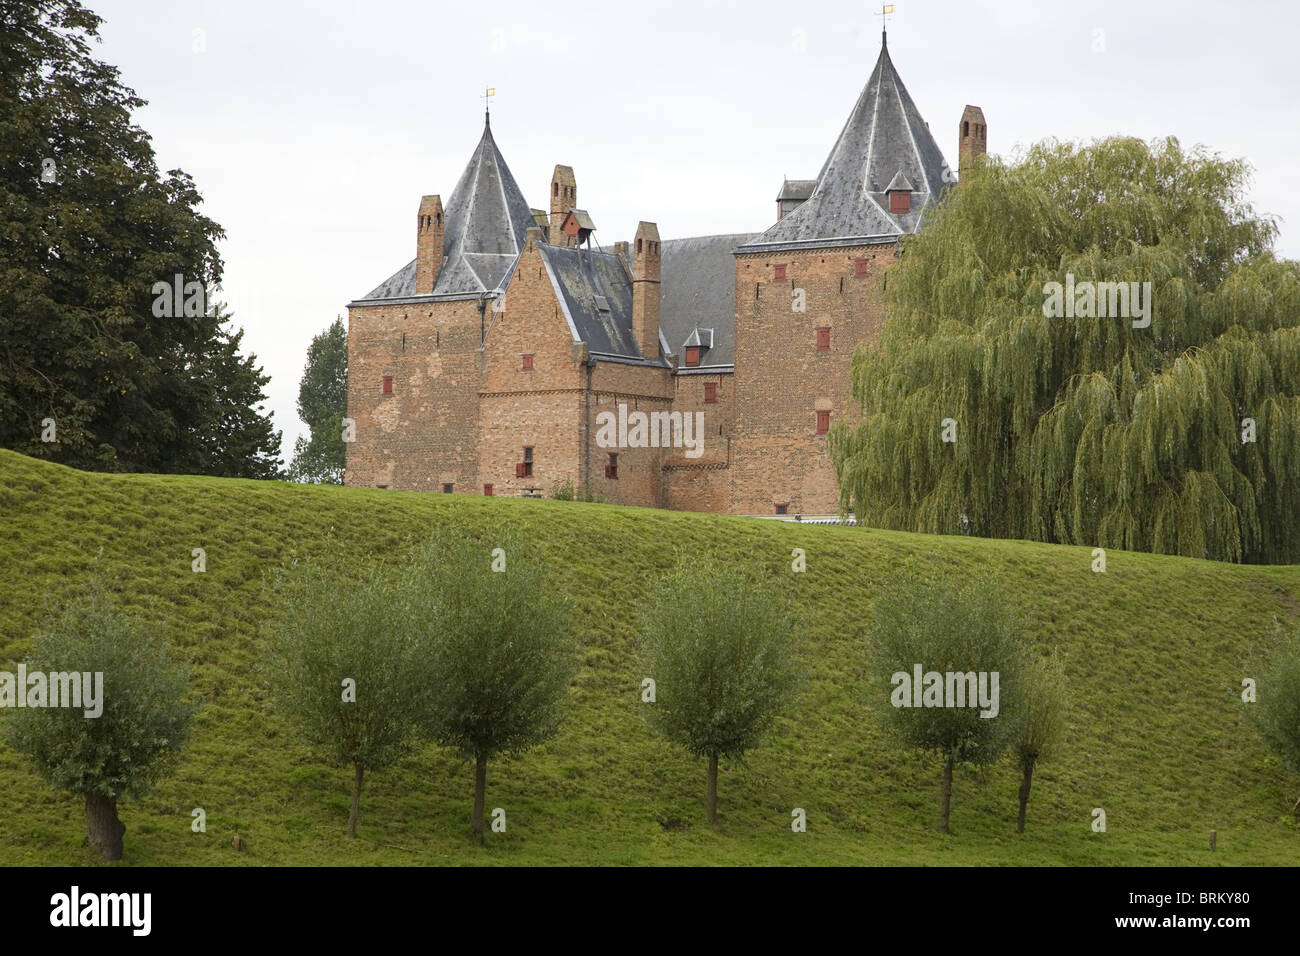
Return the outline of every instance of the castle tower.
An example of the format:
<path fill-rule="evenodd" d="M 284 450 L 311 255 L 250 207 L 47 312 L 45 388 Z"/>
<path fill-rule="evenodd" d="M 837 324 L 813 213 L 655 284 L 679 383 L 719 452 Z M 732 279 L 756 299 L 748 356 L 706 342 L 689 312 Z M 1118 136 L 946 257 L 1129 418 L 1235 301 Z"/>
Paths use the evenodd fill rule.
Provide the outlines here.
<path fill-rule="evenodd" d="M 964 180 L 969 172 L 974 172 L 976 157 L 987 154 L 987 129 L 984 115 L 978 106 L 967 105 L 963 112 L 959 127 L 959 181 Z"/>
<path fill-rule="evenodd" d="M 416 268 L 416 294 L 432 294 L 443 261 L 444 249 L 444 212 L 440 195 L 422 196 L 418 212 Z"/>
<path fill-rule="evenodd" d="M 643 356 L 652 361 L 660 357 L 659 345 L 661 269 L 660 237 L 655 223 L 642 221 L 638 225 L 633 246 L 632 272 L 633 294 L 633 331 Z"/>
<path fill-rule="evenodd" d="M 577 206 L 576 183 L 573 168 L 563 165 L 555 165 L 551 186 L 549 241 L 557 245 L 573 245 L 565 236 L 561 229 L 567 212 Z"/>

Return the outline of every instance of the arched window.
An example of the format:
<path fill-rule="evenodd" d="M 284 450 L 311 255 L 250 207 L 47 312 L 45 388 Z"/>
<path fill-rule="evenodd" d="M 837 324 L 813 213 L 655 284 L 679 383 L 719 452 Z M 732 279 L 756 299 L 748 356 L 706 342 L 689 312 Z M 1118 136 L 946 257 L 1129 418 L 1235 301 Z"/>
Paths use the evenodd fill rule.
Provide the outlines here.
<path fill-rule="evenodd" d="M 559 186 L 558 182 L 553 184 L 553 196 L 558 197 L 559 195 Z"/>
<path fill-rule="evenodd" d="M 969 136 L 969 121 L 963 121 L 962 125 L 963 129 L 962 135 L 965 137 Z"/>

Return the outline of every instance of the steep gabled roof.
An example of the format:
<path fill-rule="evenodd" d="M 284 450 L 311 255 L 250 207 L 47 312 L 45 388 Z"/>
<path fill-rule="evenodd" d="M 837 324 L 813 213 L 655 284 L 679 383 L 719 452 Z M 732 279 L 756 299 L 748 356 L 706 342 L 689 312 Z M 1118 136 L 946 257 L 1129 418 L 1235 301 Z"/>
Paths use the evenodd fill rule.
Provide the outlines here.
<path fill-rule="evenodd" d="M 763 251 L 846 244 L 853 239 L 883 242 L 918 229 L 924 211 L 954 180 L 940 150 L 892 64 L 884 42 L 873 72 L 823 166 L 811 197 L 739 251 Z M 913 184 L 911 212 L 891 216 L 886 193 L 890 181 L 900 175 Z"/>
<path fill-rule="evenodd" d="M 485 123 L 484 132 L 444 209 L 444 259 L 432 295 L 464 295 L 496 290 L 504 285 L 524 243 L 526 229 L 537 222 L 495 143 L 489 124 Z M 415 296 L 416 269 L 413 261 L 367 295 L 362 300 Z"/>
<path fill-rule="evenodd" d="M 666 240 L 661 244 L 661 285 L 660 330 L 669 352 L 677 357 L 677 366 L 679 374 L 695 374 L 695 370 L 684 365 L 685 348 L 699 329 L 712 329 L 712 334 L 708 349 L 701 358 L 702 366 L 730 366 L 734 364 L 735 290 L 736 267 L 733 253 L 737 247 L 757 237 L 750 234 L 733 234 Z"/>

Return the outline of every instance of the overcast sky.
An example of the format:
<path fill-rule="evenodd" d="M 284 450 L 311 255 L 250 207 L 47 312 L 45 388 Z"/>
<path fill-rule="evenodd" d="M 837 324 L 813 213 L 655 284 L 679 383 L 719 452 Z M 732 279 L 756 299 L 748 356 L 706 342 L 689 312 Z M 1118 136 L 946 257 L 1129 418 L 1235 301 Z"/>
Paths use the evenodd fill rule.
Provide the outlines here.
<path fill-rule="evenodd" d="M 161 170 L 181 167 L 195 178 L 207 214 L 225 227 L 223 292 L 251 350 L 271 376 L 269 407 L 284 435 L 285 461 L 303 428 L 294 409 L 307 345 L 334 317 L 413 258 L 419 197 L 440 192 L 445 204 L 483 129 L 483 89 L 494 86 L 493 134 L 529 204 L 545 208 L 553 165 L 570 164 L 602 245 L 631 238 L 639 219 L 656 221 L 662 238 L 762 230 L 775 219 L 775 198 L 783 176 L 814 179 L 879 56 L 881 4 L 859 0 L 592 2 L 473 3 L 454 0 L 295 2 L 268 0 L 86 0 L 105 21 L 95 55 L 120 69 L 124 83 L 150 102 L 136 119 L 152 135 Z M 1291 0 L 1269 3 L 898 0 L 888 25 L 892 61 L 954 170 L 958 124 L 965 103 L 981 106 L 988 121 L 990 152 L 1006 155 L 1046 137 L 1083 141 L 1112 134 L 1177 138 L 1253 164 L 1255 208 L 1281 218 L 1278 252 L 1300 259 L 1300 192 L 1294 180 L 1300 145 L 1300 6 Z"/>

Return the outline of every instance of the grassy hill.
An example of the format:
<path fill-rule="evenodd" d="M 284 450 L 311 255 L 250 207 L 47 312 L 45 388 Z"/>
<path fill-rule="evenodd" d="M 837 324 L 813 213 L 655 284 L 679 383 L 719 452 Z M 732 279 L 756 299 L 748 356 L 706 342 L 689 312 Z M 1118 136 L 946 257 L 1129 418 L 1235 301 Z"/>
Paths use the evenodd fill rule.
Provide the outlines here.
<path fill-rule="evenodd" d="M 580 503 L 441 495 L 188 477 L 91 475 L 0 452 L 0 670 L 26 654 L 46 601 L 72 598 L 92 573 L 107 580 L 119 605 L 166 628 L 173 646 L 191 662 L 191 681 L 203 706 L 176 772 L 143 801 L 124 801 L 125 864 L 1192 864 L 1295 864 L 1300 862 L 1300 829 L 1288 819 L 1300 780 L 1284 772 L 1243 718 L 1239 691 L 1251 649 L 1271 642 L 1276 622 L 1300 616 L 1300 567 L 1250 567 L 1110 551 L 1107 574 L 1094 574 L 1088 548 L 823 527 Z M 571 715 L 550 745 L 489 767 L 487 806 L 506 808 L 508 828 L 479 847 L 468 837 L 473 771 L 446 752 L 430 747 L 366 782 L 359 840 L 345 838 L 350 772 L 329 767 L 300 742 L 265 690 L 261 672 L 277 611 L 268 580 L 278 567 L 304 558 L 357 569 L 377 560 L 399 561 L 428 530 L 449 519 L 464 522 L 487 540 L 502 523 L 518 526 L 544 550 L 554 584 L 576 602 L 581 667 L 571 690 Z M 892 572 L 908 568 L 995 574 L 1022 611 L 1035 642 L 1062 649 L 1073 697 L 1064 751 L 1036 772 L 1026 834 L 1015 834 L 1017 771 L 1009 758 L 980 775 L 963 767 L 956 776 L 951 836 L 938 835 L 939 760 L 898 750 L 882 733 L 864 699 L 863 628 L 875 590 Z M 653 736 L 642 719 L 633 631 L 636 609 L 654 576 L 673 565 L 680 549 L 774 573 L 807 617 L 801 644 L 812 674 L 793 713 L 743 766 L 723 763 L 718 828 L 703 823 L 704 765 Z M 0 864 L 90 864 L 81 802 L 48 789 L 19 756 L 0 745 Z M 795 547 L 807 550 L 807 573 L 791 573 L 790 554 Z M 808 833 L 789 829 L 793 807 L 807 810 Z M 207 811 L 207 833 L 190 832 L 194 807 Z M 194 547 L 207 550 L 206 574 L 190 570 Z M 1090 830 L 1094 807 L 1107 811 L 1107 833 Z M 1218 829 L 1218 852 L 1208 850 L 1209 829 Z M 246 852 L 231 848 L 235 832 L 246 838 Z"/>

